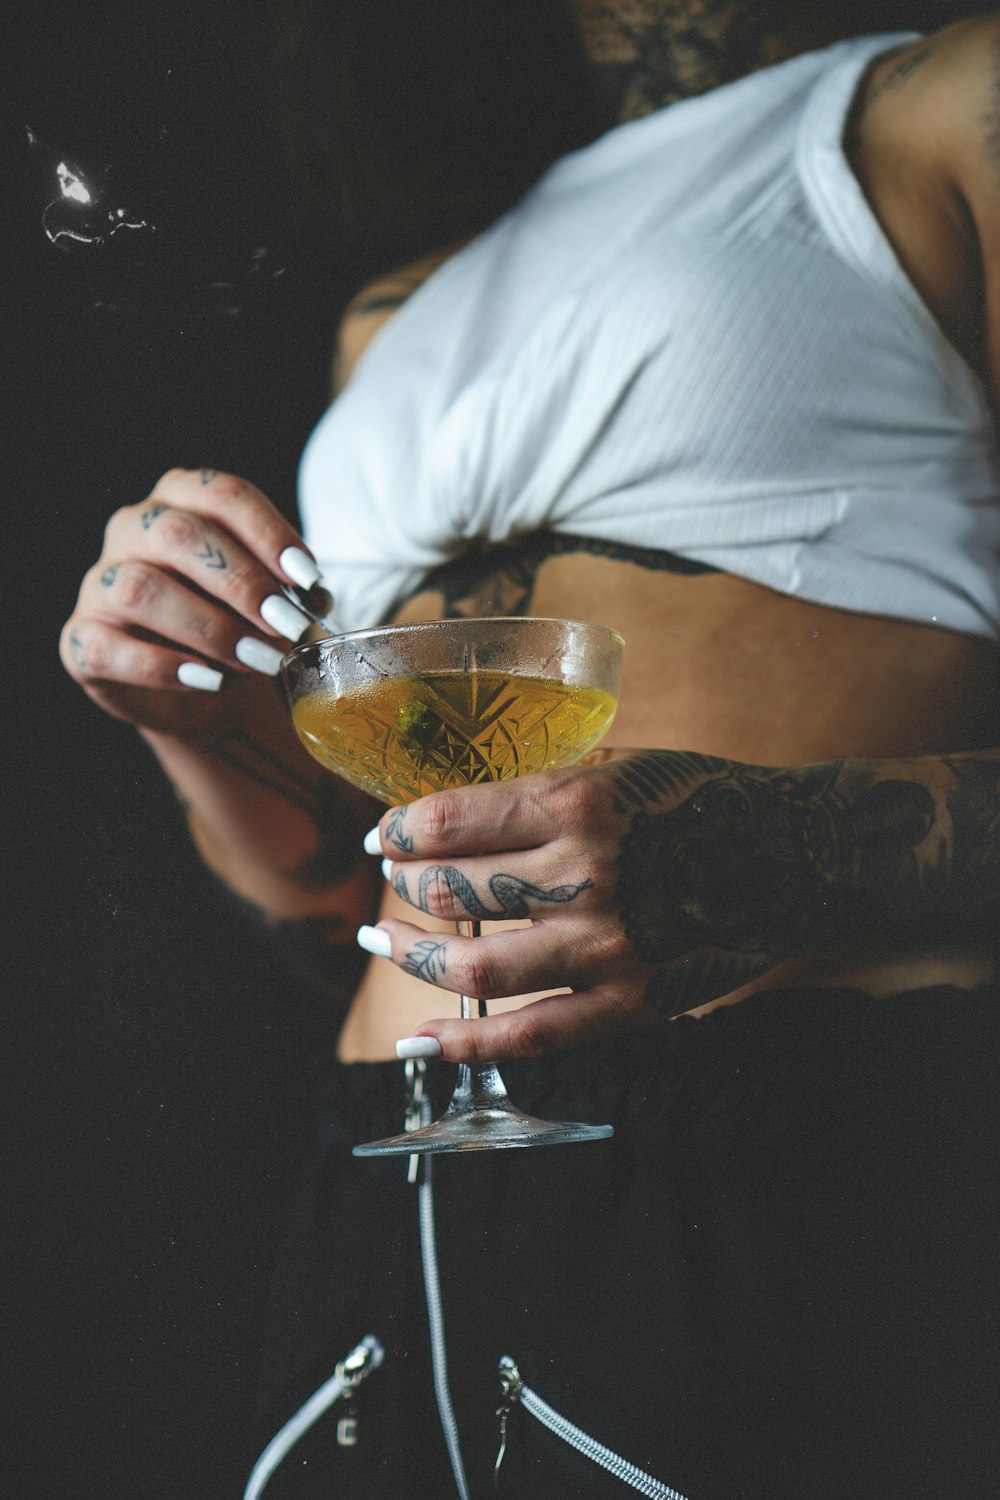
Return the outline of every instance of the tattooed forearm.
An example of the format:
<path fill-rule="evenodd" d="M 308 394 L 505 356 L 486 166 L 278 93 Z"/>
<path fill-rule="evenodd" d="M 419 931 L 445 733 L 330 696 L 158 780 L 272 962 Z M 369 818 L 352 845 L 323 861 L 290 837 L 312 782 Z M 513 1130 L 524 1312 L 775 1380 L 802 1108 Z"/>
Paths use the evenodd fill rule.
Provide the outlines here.
<path fill-rule="evenodd" d="M 947 860 L 953 882 L 957 877 L 970 886 L 969 895 L 977 906 L 993 905 L 1000 872 L 1000 766 L 993 760 L 972 756 L 945 759 L 945 764 L 954 778 L 954 784 L 945 795 L 950 823 L 950 838 L 941 856 Z"/>
<path fill-rule="evenodd" d="M 636 813 L 623 845 L 618 891 L 633 942 L 643 957 L 657 961 L 687 952 L 692 935 L 706 935 L 726 950 L 749 953 L 792 952 L 822 937 L 832 907 L 842 917 L 869 918 L 871 897 L 881 883 L 885 901 L 905 907 L 919 886 L 920 870 L 915 852 L 934 826 L 935 800 L 924 787 L 913 781 L 882 781 L 855 794 L 842 785 L 843 763 L 790 772 L 746 768 L 710 769 L 699 787 L 670 811 L 657 814 Z M 654 892 L 676 903 L 671 934 L 651 920 Z"/>
<path fill-rule="evenodd" d="M 209 752 L 258 784 L 278 793 L 287 801 L 310 813 L 314 809 L 316 790 L 314 786 L 277 756 L 244 732 L 234 730 L 228 732 L 209 746 Z"/>
<path fill-rule="evenodd" d="M 614 902 L 635 954 L 656 968 L 649 997 L 675 1011 L 687 1000 L 737 987 L 786 957 L 853 938 L 923 936 L 934 930 L 962 936 L 988 936 L 1000 907 L 1000 758 L 978 757 L 907 762 L 851 761 L 787 770 L 739 765 L 707 757 L 650 752 L 613 767 L 618 809 L 630 818 L 620 849 Z"/>
<path fill-rule="evenodd" d="M 316 831 L 317 847 L 313 854 L 283 872 L 309 891 L 337 884 L 349 878 L 357 869 L 361 856 L 363 831 L 354 801 L 345 795 L 339 783 L 333 777 L 325 777 L 318 783 L 312 783 L 247 734 L 239 731 L 229 731 L 209 747 L 210 753 L 253 782 L 273 792 L 308 815 Z"/>

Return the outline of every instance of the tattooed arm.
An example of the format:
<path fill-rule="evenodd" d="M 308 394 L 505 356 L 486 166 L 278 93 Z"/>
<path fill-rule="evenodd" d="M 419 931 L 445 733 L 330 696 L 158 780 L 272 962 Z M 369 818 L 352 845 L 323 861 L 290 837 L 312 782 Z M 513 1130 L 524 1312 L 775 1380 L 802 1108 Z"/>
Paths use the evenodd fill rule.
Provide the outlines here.
<path fill-rule="evenodd" d="M 144 735 L 173 784 L 201 858 L 243 910 L 264 925 L 283 964 L 315 988 L 327 983 L 342 999 L 345 981 L 356 979 L 354 934 L 358 924 L 370 919 L 377 903 L 376 880 L 359 855 L 363 833 L 377 817 L 381 806 L 314 764 L 301 749 L 273 683 L 247 684 L 240 701 L 231 703 L 229 721 L 195 740 L 144 731 Z"/>
<path fill-rule="evenodd" d="M 532 928 L 468 938 L 435 936 L 431 954 L 426 932 L 404 922 L 385 920 L 394 962 L 433 985 L 486 1000 L 563 986 L 573 990 L 473 1024 L 441 1019 L 422 1025 L 418 1034 L 437 1037 L 449 1058 L 532 1055 L 663 1019 L 732 992 L 789 958 L 866 940 L 990 939 L 1000 912 L 1000 752 L 949 757 L 846 761 L 796 768 L 757 767 L 693 754 L 648 751 L 608 764 L 545 774 L 526 782 L 467 788 L 425 799 L 382 820 L 381 840 L 396 893 L 423 911 L 442 918 L 531 916 Z"/>
<path fill-rule="evenodd" d="M 188 815 L 195 842 L 210 868 L 241 898 L 255 907 L 288 938 L 298 921 L 315 958 L 317 924 L 322 924 L 335 979 L 353 956 L 353 931 L 372 912 L 375 898 L 371 873 L 359 867 L 354 850 L 378 811 L 311 761 L 294 735 L 274 677 L 283 655 L 310 623 L 281 590 L 284 584 L 314 585 L 319 572 L 294 529 L 252 484 L 209 469 L 165 473 L 145 501 L 118 509 L 106 528 L 101 556 L 87 573 L 61 642 L 66 668 L 99 707 L 138 728 L 157 755 Z"/>
<path fill-rule="evenodd" d="M 378 903 L 378 882 L 360 854 L 363 835 L 379 815 L 382 806 L 315 764 L 301 748 L 275 682 L 258 680 L 242 684 L 242 692 L 231 695 L 226 718 L 195 738 L 141 731 L 171 781 L 202 860 L 222 886 L 231 905 L 261 929 L 276 960 L 303 993 L 332 1001 L 329 1022 L 335 1031 L 358 982 L 362 967 L 354 938 L 358 925 L 371 920 Z"/>
<path fill-rule="evenodd" d="M 833 8 L 800 0 L 755 0 L 754 4 L 738 4 L 731 0 L 692 0 L 685 4 L 666 4 L 658 0 L 572 0 L 600 114 L 608 126 L 656 111 L 671 103 L 698 95 L 797 53 L 826 45 L 841 34 Z"/>

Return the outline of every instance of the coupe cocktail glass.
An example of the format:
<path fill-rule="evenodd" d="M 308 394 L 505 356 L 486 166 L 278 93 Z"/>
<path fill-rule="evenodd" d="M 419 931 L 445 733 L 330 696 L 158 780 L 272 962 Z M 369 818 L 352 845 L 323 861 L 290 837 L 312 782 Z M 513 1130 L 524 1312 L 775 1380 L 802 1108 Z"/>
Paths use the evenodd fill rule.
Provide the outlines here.
<path fill-rule="evenodd" d="M 447 788 L 507 779 L 576 763 L 593 748 L 613 722 L 619 689 L 622 637 L 606 626 L 566 620 L 505 617 L 435 621 L 342 634 L 296 648 L 285 658 L 283 673 L 298 737 L 318 762 L 385 803 L 399 805 Z M 511 1103 L 495 1063 L 460 1065 L 456 1089 L 444 1116 L 424 1128 L 354 1148 L 355 1155 L 382 1155 L 531 1146 L 602 1138 L 612 1134 L 612 1126 L 543 1121 L 525 1115 Z M 462 1019 L 486 1015 L 485 1003 L 461 996 Z M 478 937 L 481 923 L 471 920 L 456 923 L 461 935 Z"/>

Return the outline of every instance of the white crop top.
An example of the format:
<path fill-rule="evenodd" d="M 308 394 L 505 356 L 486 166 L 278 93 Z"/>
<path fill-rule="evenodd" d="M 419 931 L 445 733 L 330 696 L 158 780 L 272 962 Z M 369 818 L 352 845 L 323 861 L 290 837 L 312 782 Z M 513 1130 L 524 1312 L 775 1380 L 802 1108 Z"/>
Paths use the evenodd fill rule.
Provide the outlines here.
<path fill-rule="evenodd" d="M 417 586 L 429 569 L 459 554 L 472 538 L 498 543 L 540 529 L 665 550 L 808 600 L 991 636 L 1000 635 L 1000 463 L 987 398 L 977 377 L 950 344 L 898 263 L 842 152 L 842 129 L 863 71 L 873 57 L 914 39 L 910 34 L 861 38 L 797 58 L 621 126 L 554 164 L 513 210 L 443 264 L 378 333 L 306 446 L 299 479 L 304 528 L 349 629 L 377 623 Z"/>

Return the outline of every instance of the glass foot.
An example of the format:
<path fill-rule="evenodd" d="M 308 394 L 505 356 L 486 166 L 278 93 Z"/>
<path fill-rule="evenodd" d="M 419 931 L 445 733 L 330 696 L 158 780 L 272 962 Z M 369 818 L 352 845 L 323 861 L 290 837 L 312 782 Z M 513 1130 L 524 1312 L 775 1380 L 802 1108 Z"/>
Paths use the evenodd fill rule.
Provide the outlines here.
<path fill-rule="evenodd" d="M 507 1100 L 475 1108 L 449 1108 L 439 1120 L 422 1128 L 378 1141 L 357 1145 L 352 1149 L 355 1156 L 384 1156 L 532 1147 L 604 1139 L 613 1135 L 613 1126 L 565 1122 L 544 1121 L 525 1114 Z"/>

